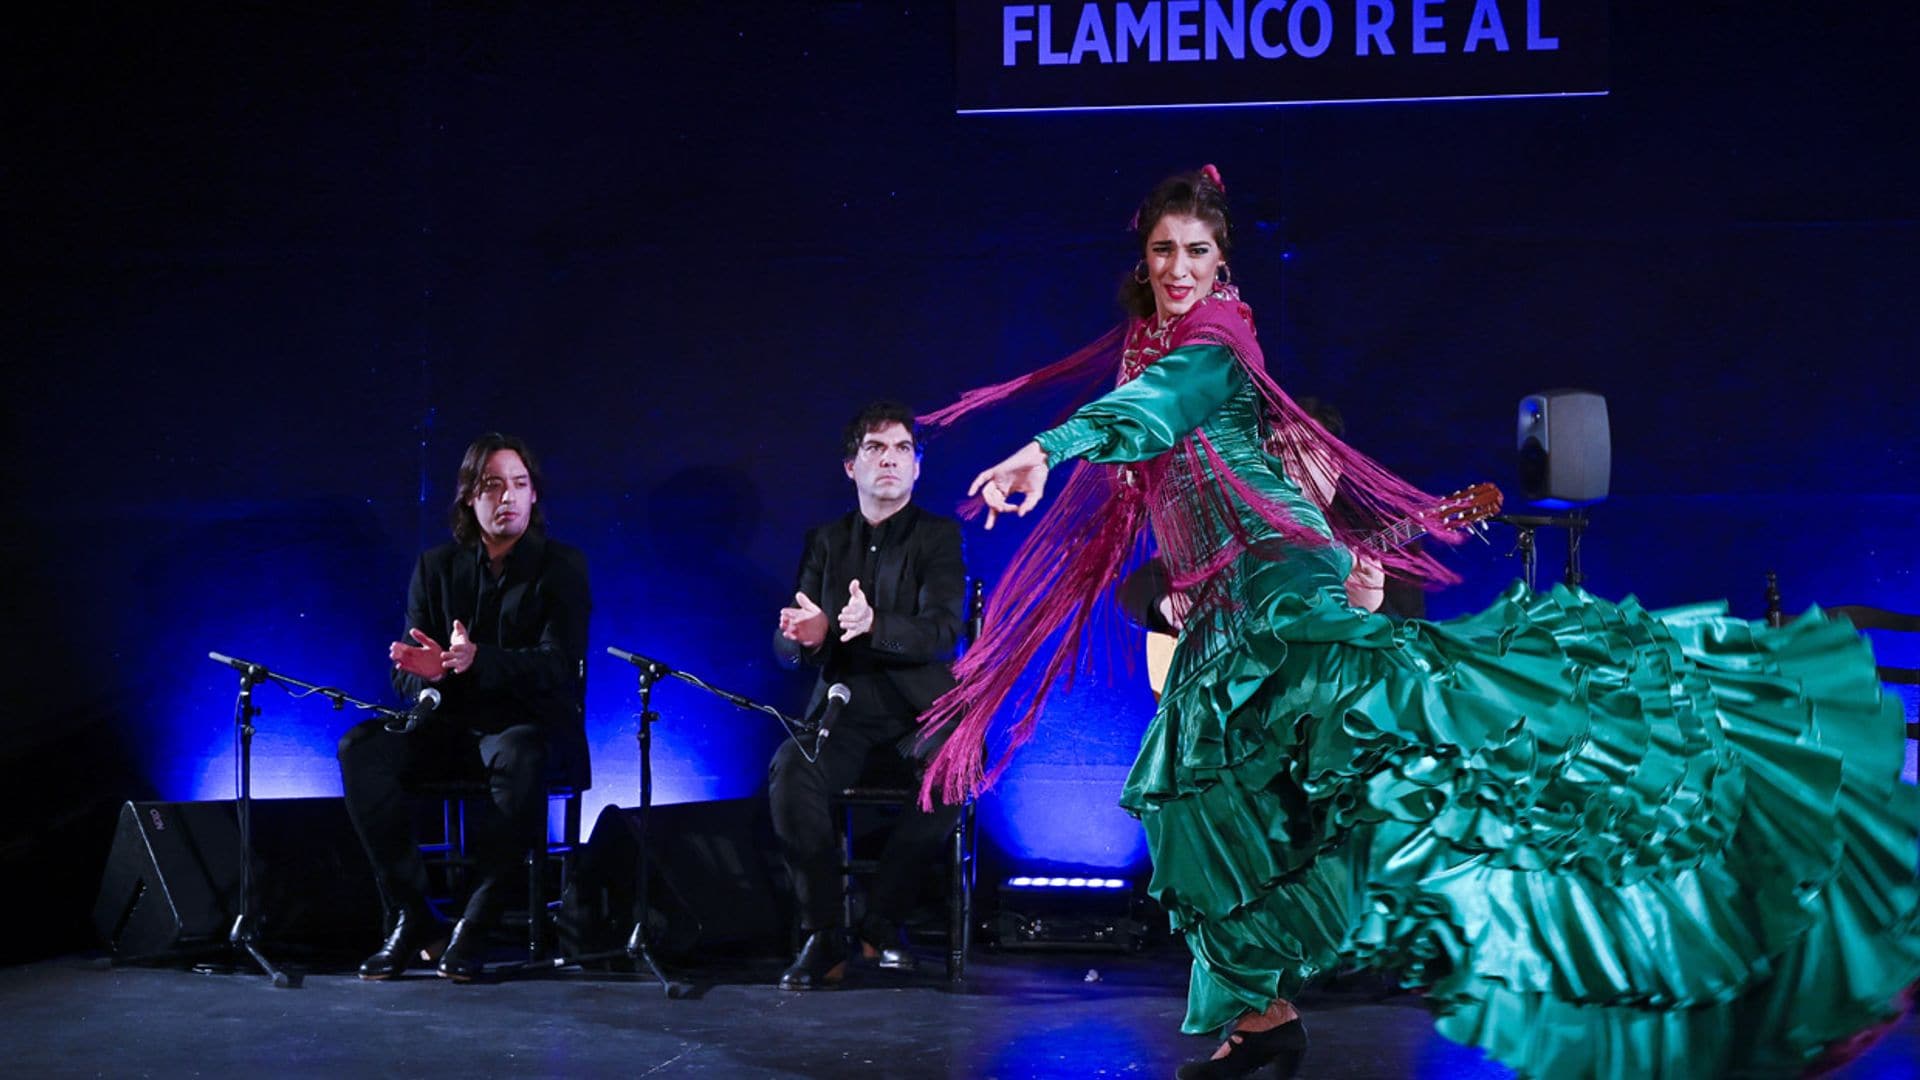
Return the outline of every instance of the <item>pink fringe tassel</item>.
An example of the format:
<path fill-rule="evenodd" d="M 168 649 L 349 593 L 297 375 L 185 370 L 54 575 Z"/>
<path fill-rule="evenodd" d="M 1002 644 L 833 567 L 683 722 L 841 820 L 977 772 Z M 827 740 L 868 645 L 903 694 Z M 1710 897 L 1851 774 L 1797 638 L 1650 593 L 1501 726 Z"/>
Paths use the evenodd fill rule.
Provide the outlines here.
<path fill-rule="evenodd" d="M 1224 524 L 1234 543 L 1215 551 L 1201 522 L 1163 513 L 1157 538 L 1180 587 L 1201 589 L 1253 540 L 1236 506 L 1246 506 L 1295 546 L 1324 546 L 1328 539 L 1231 471 L 1204 434 L 1197 434 L 1161 460 L 1131 467 L 1136 484 L 1120 484 L 1115 466 L 1080 463 L 1019 550 L 989 597 L 985 632 L 954 669 L 959 682 L 921 717 L 923 742 L 947 736 L 928 767 L 921 791 L 921 805 L 959 802 L 991 786 L 1004 771 L 1014 751 L 1030 739 L 1043 703 L 1057 682 L 1069 686 L 1087 651 L 1087 630 L 1097 603 L 1142 545 L 1150 504 L 1170 467 L 1221 479 L 1193 514 Z M 1218 292 L 1184 316 L 1170 349 L 1195 344 L 1228 347 L 1257 387 L 1272 423 L 1301 454 L 1314 455 L 1337 471 L 1350 512 L 1330 522 L 1335 538 L 1351 549 L 1371 530 L 1408 517 L 1425 521 L 1437 501 L 1329 434 L 1271 380 L 1254 337 L 1250 310 L 1230 291 Z M 954 404 L 919 418 L 924 426 L 939 427 L 1018 394 L 1071 380 L 1111 376 L 1138 320 L 1027 376 L 967 392 Z M 989 768 L 986 747 L 992 724 L 1022 676 L 1058 632 L 1037 685 L 1009 730 L 1007 744 Z M 1439 583 L 1458 579 L 1425 552 L 1378 552 L 1388 573 L 1403 579 Z M 1460 536 L 1433 528 L 1435 538 L 1456 543 Z M 976 499 L 961 510 L 974 517 L 981 508 Z"/>

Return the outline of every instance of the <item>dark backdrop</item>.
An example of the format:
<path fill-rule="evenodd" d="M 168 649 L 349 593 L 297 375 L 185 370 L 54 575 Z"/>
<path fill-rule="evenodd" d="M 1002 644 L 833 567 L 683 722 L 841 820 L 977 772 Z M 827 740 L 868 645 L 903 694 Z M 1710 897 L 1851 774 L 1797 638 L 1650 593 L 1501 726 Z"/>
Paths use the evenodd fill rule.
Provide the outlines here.
<path fill-rule="evenodd" d="M 1614 498 L 1597 509 L 1585 552 L 1592 586 L 1659 605 L 1720 596 L 1758 616 L 1765 570 L 1781 572 L 1788 608 L 1856 600 L 1919 608 L 1914 383 L 1920 251 L 1911 113 L 1920 33 L 1900 6 L 1615 2 L 1610 97 L 983 117 L 952 116 L 951 6 L 870 3 L 68 6 L 5 34 L 6 511 L 5 881 L 41 926 L 27 952 L 78 940 L 116 800 L 230 796 L 232 674 L 204 659 L 215 648 L 367 695 L 380 693 L 413 552 L 438 540 L 458 452 L 478 431 L 510 429 L 544 451 L 553 532 L 587 550 L 597 593 L 592 640 L 654 654 L 728 688 L 797 709 L 805 684 L 774 668 L 766 642 L 807 526 L 850 505 L 834 445 L 839 423 L 865 398 L 889 393 L 926 406 L 1058 356 L 1111 324 L 1113 287 L 1134 261 L 1123 227 L 1140 192 L 1169 171 L 1216 161 L 1236 203 L 1236 269 L 1281 382 L 1341 404 L 1354 441 L 1433 488 L 1513 478 L 1512 419 L 1520 395 L 1562 385 L 1602 391 L 1613 412 Z M 984 814 L 1003 861 L 1138 870 L 1143 846 L 1112 801 L 1148 711 L 1145 693 L 1126 679 L 1064 699 Z M 671 683 L 659 693 L 662 801 L 752 794 L 777 735 L 766 723 Z M 268 691 L 256 753 L 261 796 L 336 794 L 332 741 L 353 718 Z M 930 447 L 920 497 L 937 507 L 1047 419 L 1038 405 L 975 423 Z M 598 802 L 634 802 L 630 672 L 604 657 L 589 665 Z M 1514 576 L 1509 533 L 1456 558 L 1468 581 L 1432 602 L 1441 615 L 1480 605 Z M 1019 529 L 969 533 L 971 562 L 991 578 Z"/>

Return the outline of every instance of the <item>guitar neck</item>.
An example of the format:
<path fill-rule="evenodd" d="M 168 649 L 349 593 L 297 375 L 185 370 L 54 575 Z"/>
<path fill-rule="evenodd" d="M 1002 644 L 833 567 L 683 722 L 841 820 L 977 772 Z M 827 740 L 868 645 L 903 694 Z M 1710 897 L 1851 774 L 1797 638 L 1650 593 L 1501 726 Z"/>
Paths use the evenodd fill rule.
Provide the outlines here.
<path fill-rule="evenodd" d="M 1362 544 L 1376 551 L 1389 551 L 1411 542 L 1425 535 L 1426 529 L 1414 518 L 1406 518 L 1362 538 Z"/>

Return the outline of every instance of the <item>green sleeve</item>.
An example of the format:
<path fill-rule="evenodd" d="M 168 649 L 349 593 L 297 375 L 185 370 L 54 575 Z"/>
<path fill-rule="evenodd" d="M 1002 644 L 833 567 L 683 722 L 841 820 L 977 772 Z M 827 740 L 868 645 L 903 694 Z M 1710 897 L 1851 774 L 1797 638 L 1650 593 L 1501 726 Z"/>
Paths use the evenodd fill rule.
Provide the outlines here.
<path fill-rule="evenodd" d="M 1066 422 L 1035 437 L 1053 466 L 1071 456 L 1097 462 L 1130 462 L 1150 459 L 1166 452 L 1201 425 L 1246 378 L 1227 347 L 1191 346 L 1170 352 L 1146 368 L 1141 375 L 1076 411 Z"/>

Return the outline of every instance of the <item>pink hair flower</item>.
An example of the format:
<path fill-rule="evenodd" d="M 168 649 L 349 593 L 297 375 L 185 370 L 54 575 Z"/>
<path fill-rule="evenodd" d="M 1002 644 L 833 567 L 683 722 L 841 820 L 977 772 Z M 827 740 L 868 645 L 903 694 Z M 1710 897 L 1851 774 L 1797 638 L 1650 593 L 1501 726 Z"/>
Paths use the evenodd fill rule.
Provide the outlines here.
<path fill-rule="evenodd" d="M 1209 163 L 1201 167 L 1200 172 L 1205 177 L 1224 194 L 1226 190 L 1220 173 L 1215 165 Z"/>

